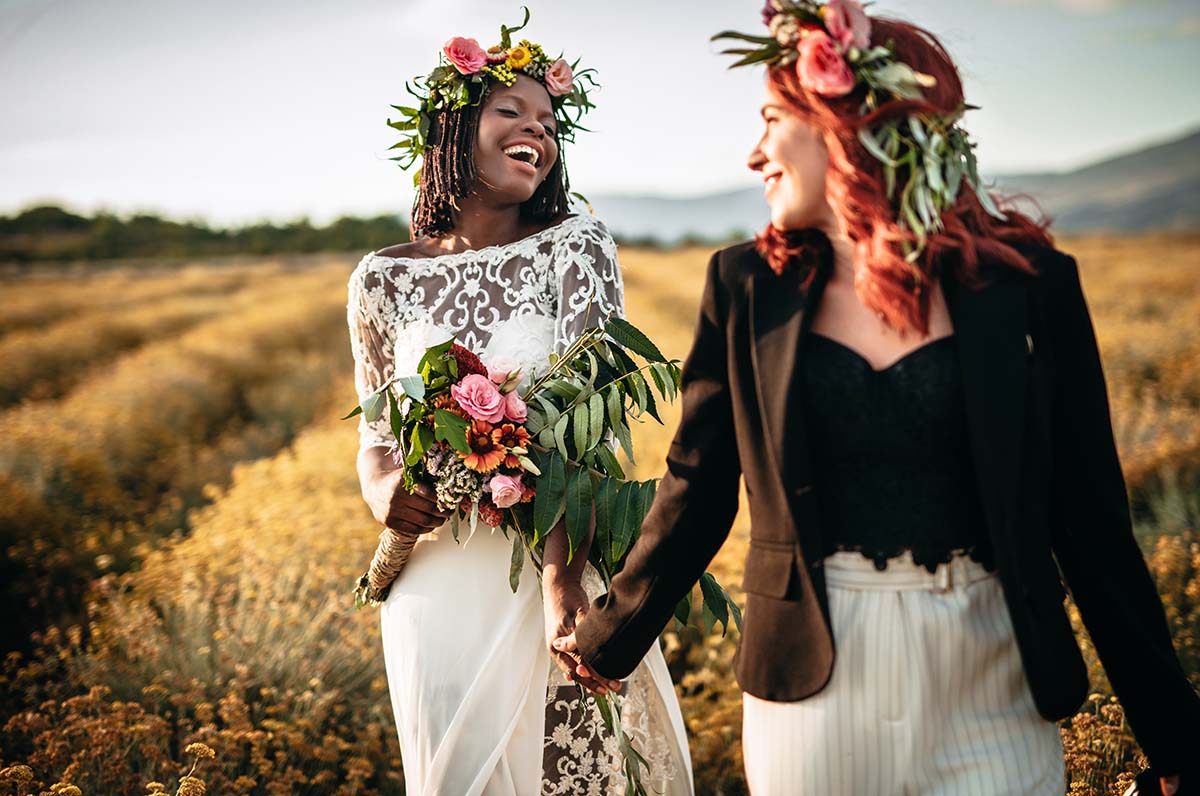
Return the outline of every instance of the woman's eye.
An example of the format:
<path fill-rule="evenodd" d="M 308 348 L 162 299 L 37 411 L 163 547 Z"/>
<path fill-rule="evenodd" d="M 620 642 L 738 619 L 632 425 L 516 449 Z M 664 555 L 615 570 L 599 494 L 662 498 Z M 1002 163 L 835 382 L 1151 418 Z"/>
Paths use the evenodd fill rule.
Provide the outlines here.
<path fill-rule="evenodd" d="M 519 115 L 515 109 L 509 108 L 500 108 L 499 112 L 506 114 L 506 115 L 515 116 Z"/>

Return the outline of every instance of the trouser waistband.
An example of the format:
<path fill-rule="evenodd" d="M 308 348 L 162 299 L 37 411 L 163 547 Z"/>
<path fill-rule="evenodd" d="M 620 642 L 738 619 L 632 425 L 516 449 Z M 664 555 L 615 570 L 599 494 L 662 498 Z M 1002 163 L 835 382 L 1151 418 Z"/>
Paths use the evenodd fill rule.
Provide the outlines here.
<path fill-rule="evenodd" d="M 855 551 L 840 551 L 824 559 L 826 585 L 844 589 L 890 591 L 919 590 L 947 592 L 958 586 L 963 586 L 996 576 L 966 555 L 954 555 L 949 563 L 940 564 L 932 574 L 923 566 L 914 564 L 908 551 L 900 557 L 889 559 L 885 571 L 876 569 L 874 561 Z"/>

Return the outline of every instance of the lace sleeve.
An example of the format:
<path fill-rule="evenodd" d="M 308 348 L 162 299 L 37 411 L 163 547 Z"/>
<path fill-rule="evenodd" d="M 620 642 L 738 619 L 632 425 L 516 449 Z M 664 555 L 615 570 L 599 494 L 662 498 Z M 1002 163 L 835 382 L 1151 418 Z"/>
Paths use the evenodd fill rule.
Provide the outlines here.
<path fill-rule="evenodd" d="M 555 351 L 560 355 L 583 330 L 597 326 L 609 313 L 624 318 L 623 282 L 618 262 L 616 244 L 603 223 L 596 217 L 590 215 L 588 222 L 577 225 L 557 243 L 555 254 L 555 272 L 558 283 L 558 303 L 555 321 Z M 579 211 L 587 214 L 586 207 Z"/>
<path fill-rule="evenodd" d="M 372 276 L 365 267 L 366 257 L 352 273 L 348 285 L 347 320 L 354 365 L 354 377 L 357 396 L 360 403 L 382 386 L 392 375 L 392 352 L 394 345 L 392 333 L 373 302 L 368 282 Z M 360 451 L 373 446 L 393 447 L 396 442 L 385 413 L 378 421 L 369 423 L 360 413 L 358 427 L 360 439 Z"/>

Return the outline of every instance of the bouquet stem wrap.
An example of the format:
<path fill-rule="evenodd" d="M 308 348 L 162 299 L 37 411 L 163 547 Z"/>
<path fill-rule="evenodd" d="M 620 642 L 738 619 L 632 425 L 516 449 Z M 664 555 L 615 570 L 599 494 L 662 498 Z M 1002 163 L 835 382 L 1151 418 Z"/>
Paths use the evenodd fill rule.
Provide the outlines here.
<path fill-rule="evenodd" d="M 356 606 L 368 605 L 378 606 L 385 600 L 392 584 L 406 564 L 418 538 L 416 534 L 404 533 L 385 527 L 380 535 L 378 544 L 367 572 L 359 578 L 354 594 Z"/>

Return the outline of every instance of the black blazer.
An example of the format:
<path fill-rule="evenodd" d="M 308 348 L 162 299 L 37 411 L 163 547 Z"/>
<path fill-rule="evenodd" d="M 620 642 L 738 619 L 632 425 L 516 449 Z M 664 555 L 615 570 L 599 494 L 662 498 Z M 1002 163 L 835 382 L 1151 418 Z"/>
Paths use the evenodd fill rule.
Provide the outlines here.
<path fill-rule="evenodd" d="M 1049 721 L 1074 714 L 1089 693 L 1086 668 L 1064 607 L 1065 578 L 1138 741 L 1157 769 L 1181 771 L 1200 748 L 1200 703 L 1175 656 L 1162 605 L 1132 531 L 1126 491 L 1113 437 L 1106 389 L 1094 333 L 1073 258 L 1051 247 L 1023 247 L 1038 273 L 1037 277 L 985 263 L 981 272 L 990 284 L 971 291 L 949 276 L 943 279 L 960 361 L 971 444 L 987 526 L 1019 650 L 1038 710 Z M 745 477 L 751 517 L 751 536 L 743 584 L 748 598 L 736 666 L 739 685 L 751 695 L 774 701 L 800 701 L 825 687 L 835 660 L 822 562 L 821 532 L 798 390 L 797 359 L 833 264 L 825 256 L 807 290 L 795 270 L 777 277 L 748 242 L 716 252 L 709 264 L 694 345 L 683 366 L 682 418 L 669 450 L 666 473 L 627 562 L 608 594 L 598 599 L 576 632 L 583 661 L 607 677 L 625 677 L 634 669 L 727 536 L 737 509 L 739 476 Z"/>

